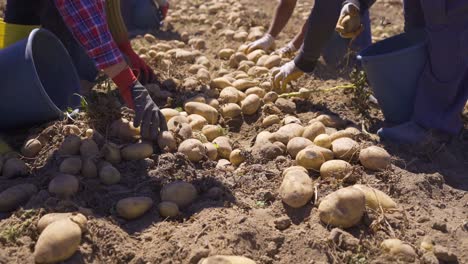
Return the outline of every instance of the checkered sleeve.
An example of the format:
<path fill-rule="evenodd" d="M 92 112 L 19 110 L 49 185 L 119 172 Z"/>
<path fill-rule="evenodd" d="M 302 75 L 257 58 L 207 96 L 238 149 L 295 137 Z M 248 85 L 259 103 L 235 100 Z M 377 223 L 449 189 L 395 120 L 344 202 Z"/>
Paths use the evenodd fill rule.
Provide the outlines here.
<path fill-rule="evenodd" d="M 96 65 L 100 70 L 116 64 L 124 60 L 122 55 L 117 45 L 113 39 L 106 19 L 105 6 L 104 0 L 55 0 L 56 6 L 63 19 L 75 38 L 85 49 L 88 55 L 95 61 Z"/>

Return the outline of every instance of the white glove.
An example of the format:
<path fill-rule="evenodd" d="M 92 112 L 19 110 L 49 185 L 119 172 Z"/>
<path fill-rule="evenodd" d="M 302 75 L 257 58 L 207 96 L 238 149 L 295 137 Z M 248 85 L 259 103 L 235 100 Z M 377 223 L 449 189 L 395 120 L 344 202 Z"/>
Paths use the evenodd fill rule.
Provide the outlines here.
<path fill-rule="evenodd" d="M 297 50 L 298 49 L 294 46 L 293 42 L 289 42 L 287 45 L 281 48 L 274 52 L 277 54 L 282 57 L 291 57 Z"/>
<path fill-rule="evenodd" d="M 296 67 L 294 61 L 290 61 L 282 66 L 280 68 L 273 72 L 274 77 L 273 78 L 273 87 L 278 90 L 281 86 L 282 91 L 286 90 L 287 85 L 292 81 L 294 81 L 301 77 L 303 73 L 300 69 Z"/>
<path fill-rule="evenodd" d="M 350 3 L 344 5 L 341 11 L 340 17 L 338 21 L 336 26 L 336 30 L 340 35 L 341 37 L 355 39 L 363 30 L 363 26 L 361 23 L 360 11 L 358 7 Z"/>
<path fill-rule="evenodd" d="M 246 52 L 249 53 L 257 49 L 261 49 L 266 51 L 273 47 L 275 39 L 274 38 L 274 37 L 269 34 L 265 34 L 263 37 L 247 45 Z"/>

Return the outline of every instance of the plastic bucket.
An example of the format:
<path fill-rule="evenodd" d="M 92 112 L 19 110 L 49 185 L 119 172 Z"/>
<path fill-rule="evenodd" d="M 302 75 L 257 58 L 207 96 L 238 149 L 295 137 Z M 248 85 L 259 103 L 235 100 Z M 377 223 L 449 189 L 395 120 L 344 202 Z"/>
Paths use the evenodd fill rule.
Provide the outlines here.
<path fill-rule="evenodd" d="M 0 20 L 0 49 L 6 48 L 17 41 L 21 40 L 25 38 L 29 35 L 32 30 L 37 28 L 40 26 L 32 25 L 22 25 L 6 23 L 1 19 Z"/>
<path fill-rule="evenodd" d="M 51 33 L 44 29 L 34 29 L 27 39 L 22 40 L 0 51 L 0 71 L 3 77 L 0 81 L 0 129 L 11 129 L 39 123 L 59 118 L 63 115 L 63 111 L 69 107 L 79 106 L 80 98 L 74 94 L 79 93 L 80 83 L 76 71 L 66 50 L 60 41 Z"/>
<path fill-rule="evenodd" d="M 384 40 L 376 43 L 365 49 L 358 56 L 358 60 L 360 60 L 366 73 L 371 86 L 385 117 L 386 121 L 397 124 L 405 122 L 410 120 L 413 112 L 414 102 L 418 81 L 427 60 L 427 36 L 424 30 L 417 30 L 409 33 L 404 33 Z"/>

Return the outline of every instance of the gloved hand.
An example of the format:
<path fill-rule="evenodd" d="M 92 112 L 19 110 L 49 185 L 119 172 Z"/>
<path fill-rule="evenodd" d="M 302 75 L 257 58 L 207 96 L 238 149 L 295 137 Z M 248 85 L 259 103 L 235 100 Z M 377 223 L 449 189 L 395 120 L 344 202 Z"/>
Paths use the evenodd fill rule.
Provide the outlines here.
<path fill-rule="evenodd" d="M 123 43 L 118 43 L 118 46 L 121 52 L 128 58 L 130 66 L 132 67 L 133 71 L 135 71 L 138 79 L 143 84 L 151 83 L 156 80 L 156 79 L 155 75 L 153 71 L 135 52 L 131 46 L 130 42 L 128 41 Z"/>
<path fill-rule="evenodd" d="M 287 45 L 275 51 L 275 53 L 284 58 L 285 57 L 292 57 L 297 50 L 298 49 L 294 46 L 293 42 L 289 42 Z"/>
<path fill-rule="evenodd" d="M 269 34 L 265 34 L 263 37 L 255 41 L 248 44 L 246 49 L 246 53 L 249 53 L 257 49 L 262 49 L 266 51 L 273 47 L 274 45 L 274 37 Z"/>
<path fill-rule="evenodd" d="M 354 5 L 349 3 L 344 5 L 341 11 L 340 17 L 336 26 L 335 30 L 339 33 L 341 37 L 354 39 L 362 32 L 364 28 L 361 22 L 360 10 Z"/>
<path fill-rule="evenodd" d="M 287 86 L 291 81 L 295 81 L 303 75 L 303 73 L 300 69 L 296 67 L 294 61 L 291 61 L 285 64 L 277 70 L 273 72 L 274 77 L 273 78 L 273 85 L 274 89 L 278 89 L 281 87 L 282 91 L 285 91 Z"/>

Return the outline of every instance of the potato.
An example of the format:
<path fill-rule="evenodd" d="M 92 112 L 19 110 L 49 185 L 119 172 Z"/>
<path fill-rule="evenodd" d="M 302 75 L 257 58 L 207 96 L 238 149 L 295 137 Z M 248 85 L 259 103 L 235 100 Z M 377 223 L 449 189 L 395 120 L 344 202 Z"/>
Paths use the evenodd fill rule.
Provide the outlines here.
<path fill-rule="evenodd" d="M 387 195 L 383 192 L 374 188 L 369 187 L 364 185 L 357 184 L 352 187 L 354 187 L 360 190 L 364 193 L 366 200 L 366 206 L 374 210 L 380 210 L 380 206 L 383 210 L 386 210 L 396 208 L 396 203 Z"/>
<path fill-rule="evenodd" d="M 144 214 L 151 208 L 153 204 L 153 200 L 148 197 L 128 197 L 130 198 L 125 198 L 118 201 L 116 205 L 116 211 L 119 216 L 127 220 L 132 220 L 140 217 Z"/>
<path fill-rule="evenodd" d="M 334 153 L 329 149 L 324 148 L 319 146 L 317 146 L 313 144 L 307 147 L 308 148 L 318 151 L 323 155 L 326 161 L 333 160 L 334 158 Z"/>
<path fill-rule="evenodd" d="M 241 32 L 237 32 L 233 37 L 234 40 L 243 42 L 247 39 L 248 35 L 248 33 L 244 31 L 239 31 Z"/>
<path fill-rule="evenodd" d="M 220 97 L 219 95 L 220 100 L 224 103 L 236 103 L 240 101 L 239 97 L 239 93 L 237 89 L 233 87 L 225 87 L 220 93 Z"/>
<path fill-rule="evenodd" d="M 177 127 L 176 132 L 178 136 L 178 137 L 184 140 L 189 139 L 193 137 L 193 132 L 192 127 L 188 124 L 182 123 L 184 124 L 180 124 L 178 128 Z"/>
<path fill-rule="evenodd" d="M 242 113 L 241 107 L 238 104 L 234 103 L 228 103 L 221 107 L 221 111 L 220 111 L 224 119 L 230 119 L 235 118 L 241 115 Z"/>
<path fill-rule="evenodd" d="M 149 158 L 153 153 L 153 146 L 149 143 L 144 142 L 140 142 L 140 143 L 131 144 L 125 147 L 121 150 L 121 155 L 123 159 L 128 160 L 142 160 L 146 158 Z"/>
<path fill-rule="evenodd" d="M 299 124 L 301 124 L 302 123 L 300 119 L 294 116 L 286 116 L 283 120 L 283 122 L 285 125 L 294 123 Z"/>
<path fill-rule="evenodd" d="M 58 153 L 61 155 L 75 155 L 79 153 L 81 144 L 81 139 L 79 136 L 75 135 L 68 135 L 70 136 L 66 136 L 59 149 L 58 148 Z"/>
<path fill-rule="evenodd" d="M 327 135 L 331 136 L 332 135 L 338 132 L 338 130 L 336 128 L 326 127 L 325 131 Z"/>
<path fill-rule="evenodd" d="M 211 81 L 210 86 L 211 88 L 216 89 L 224 89 L 224 88 L 232 86 L 231 82 L 227 79 L 223 77 L 219 77 L 221 78 L 216 78 Z"/>
<path fill-rule="evenodd" d="M 216 147 L 213 143 L 208 142 L 203 144 L 205 146 L 206 150 L 206 154 L 210 160 L 216 161 L 215 160 L 217 159 L 218 155 L 218 151 Z"/>
<path fill-rule="evenodd" d="M 211 75 L 209 71 L 207 69 L 203 68 L 197 72 L 197 79 L 203 83 L 210 83 L 211 79 Z"/>
<path fill-rule="evenodd" d="M 224 136 L 220 136 L 213 140 L 213 143 L 217 146 L 218 152 L 219 157 L 226 159 L 229 159 L 230 155 L 232 151 L 231 143 L 229 139 L 230 138 L 228 138 Z"/>
<path fill-rule="evenodd" d="M 213 98 L 208 98 L 206 103 L 216 109 L 219 109 L 220 104 L 218 100 Z"/>
<path fill-rule="evenodd" d="M 263 100 L 265 104 L 270 103 L 275 103 L 275 102 L 278 98 L 278 94 L 275 92 L 271 91 L 267 93 L 266 93 L 264 97 L 263 96 Z"/>
<path fill-rule="evenodd" d="M 314 144 L 321 147 L 329 149 L 331 146 L 331 139 L 329 135 L 325 134 L 319 134 L 314 140 Z"/>
<path fill-rule="evenodd" d="M 248 258 L 241 256 L 234 256 L 214 255 L 216 256 L 211 256 L 200 261 L 199 264 L 255 264 L 256 262 Z"/>
<path fill-rule="evenodd" d="M 416 259 L 417 255 L 414 249 L 409 245 L 402 242 L 401 240 L 397 239 L 385 239 L 381 244 L 381 249 L 388 254 L 395 258 L 403 260 L 407 262 L 412 262 Z"/>
<path fill-rule="evenodd" d="M 218 53 L 218 57 L 223 60 L 228 60 L 235 52 L 235 50 L 227 48 L 223 49 L 221 49 Z"/>
<path fill-rule="evenodd" d="M 162 189 L 160 194 L 162 201 L 171 202 L 175 203 L 180 209 L 187 206 L 194 202 L 198 195 L 196 188 L 192 184 L 185 182 L 181 181 L 177 181 L 166 185 Z"/>
<path fill-rule="evenodd" d="M 239 63 L 238 70 L 240 70 L 246 72 L 252 67 L 256 64 L 255 63 L 247 60 L 245 61 L 243 61 Z"/>
<path fill-rule="evenodd" d="M 276 141 L 279 141 L 286 145 L 288 144 L 289 140 L 290 140 L 295 137 L 299 137 L 303 134 L 304 130 L 304 127 L 298 124 L 289 124 L 282 127 L 276 132 L 275 132 L 273 136 Z"/>
<path fill-rule="evenodd" d="M 2 172 L 3 170 L 3 176 L 8 179 L 13 177 L 26 175 L 29 173 L 29 169 L 25 162 L 17 158 L 10 158 L 4 162 Z"/>
<path fill-rule="evenodd" d="M 350 127 L 343 130 L 337 131 L 333 133 L 330 135 L 332 142 L 337 139 L 346 137 L 349 138 L 353 139 L 356 136 L 360 134 L 360 131 L 355 128 L 351 127 Z"/>
<path fill-rule="evenodd" d="M 279 190 L 280 196 L 283 202 L 291 207 L 295 208 L 299 208 L 305 205 L 309 202 L 312 197 L 314 193 L 313 183 L 311 179 L 307 173 L 299 169 L 290 169 L 283 172 L 283 180 Z"/>
<path fill-rule="evenodd" d="M 186 104 L 185 105 L 185 110 L 186 110 L 188 114 L 197 114 L 202 116 L 207 120 L 209 124 L 214 124 L 217 122 L 218 118 L 218 113 L 216 109 L 206 104 L 194 102 L 190 102 Z"/>
<path fill-rule="evenodd" d="M 258 86 L 259 82 L 257 81 L 242 79 L 241 80 L 237 80 L 232 83 L 232 86 L 241 91 L 244 91 L 248 89 L 253 87 Z"/>
<path fill-rule="evenodd" d="M 110 142 L 107 142 L 103 147 L 101 151 L 104 157 L 104 159 L 114 165 L 120 163 L 122 159 L 121 154 L 120 148 L 115 144 Z"/>
<path fill-rule="evenodd" d="M 229 66 L 233 68 L 237 68 L 238 67 L 240 62 L 248 60 L 247 56 L 243 53 L 241 52 L 237 52 L 231 56 L 229 60 Z"/>
<path fill-rule="evenodd" d="M 196 114 L 192 114 L 187 117 L 190 125 L 193 130 L 200 130 L 208 123 L 206 119 L 202 116 Z"/>
<path fill-rule="evenodd" d="M 77 136 L 81 135 L 81 131 L 78 126 L 74 125 L 65 125 L 63 128 L 63 134 L 66 135 L 77 135 Z"/>
<path fill-rule="evenodd" d="M 85 139 L 83 140 L 82 140 L 80 148 L 80 153 L 82 157 L 87 158 L 93 158 L 98 156 L 99 154 L 99 150 L 98 146 L 93 139 Z"/>
<path fill-rule="evenodd" d="M 271 55 L 265 62 L 263 66 L 269 69 L 271 69 L 275 67 L 280 66 L 281 62 L 281 57 L 277 55 Z"/>
<path fill-rule="evenodd" d="M 343 120 L 337 116 L 333 115 L 323 114 L 319 116 L 310 121 L 312 122 L 320 122 L 327 127 L 340 128 L 346 125 L 346 121 Z"/>
<path fill-rule="evenodd" d="M 32 184 L 20 184 L 10 187 L 7 189 L 0 192 L 0 212 L 8 212 L 16 209 L 22 204 L 27 202 L 38 190 L 36 186 Z"/>
<path fill-rule="evenodd" d="M 224 159 L 220 159 L 217 164 L 216 167 L 216 169 L 231 170 L 229 169 L 235 170 L 232 167 L 232 165 L 229 160 Z"/>
<path fill-rule="evenodd" d="M 264 65 L 266 61 L 269 57 L 269 55 L 265 55 L 267 54 L 263 55 L 257 60 L 256 65 L 259 66 L 264 66 Z"/>
<path fill-rule="evenodd" d="M 82 162 L 81 158 L 77 157 L 71 157 L 62 161 L 60 165 L 59 170 L 61 173 L 66 174 L 76 175 L 80 173 L 82 166 Z"/>
<path fill-rule="evenodd" d="M 236 73 L 235 78 L 236 80 L 243 79 L 248 79 L 249 77 L 249 75 L 248 74 L 244 72 L 241 72 L 237 74 Z"/>
<path fill-rule="evenodd" d="M 328 225 L 343 228 L 349 228 L 356 225 L 360 222 L 365 210 L 365 196 L 362 191 L 352 187 L 347 187 L 338 190 L 326 196 L 320 203 L 318 208 L 320 220 Z"/>
<path fill-rule="evenodd" d="M 82 161 L 82 165 L 81 172 L 82 176 L 88 178 L 94 178 L 98 176 L 98 172 L 97 167 L 95 163 L 92 159 L 83 159 Z"/>
<path fill-rule="evenodd" d="M 256 63 L 260 57 L 266 54 L 266 52 L 264 50 L 258 49 L 256 50 L 255 50 L 251 52 L 247 55 L 247 58 L 248 60 L 253 62 Z"/>
<path fill-rule="evenodd" d="M 173 152 L 177 151 L 177 142 L 172 132 L 170 131 L 162 131 L 158 136 L 158 145 L 161 150 L 169 152 Z"/>
<path fill-rule="evenodd" d="M 260 66 L 255 66 L 251 68 L 250 68 L 247 73 L 249 76 L 256 77 L 260 77 L 262 76 L 270 73 L 270 70 L 268 68 Z"/>
<path fill-rule="evenodd" d="M 179 61 L 189 63 L 193 63 L 195 59 L 195 53 L 193 53 L 193 52 L 181 49 L 176 49 L 175 52 L 174 56 L 177 61 Z"/>
<path fill-rule="evenodd" d="M 66 219 L 70 219 L 74 222 L 78 224 L 83 231 L 86 226 L 87 221 L 87 217 L 80 213 L 50 213 L 45 215 L 40 218 L 37 224 L 37 228 L 39 231 L 39 233 L 42 233 L 45 228 L 54 222 Z"/>
<path fill-rule="evenodd" d="M 69 219 L 64 219 L 52 223 L 46 227 L 40 235 L 35 246 L 34 255 L 34 259 L 36 263 L 54 263 L 63 261 L 69 258 L 77 251 L 81 241 L 82 230 L 78 224 Z"/>
<path fill-rule="evenodd" d="M 99 169 L 99 177 L 102 183 L 103 183 L 106 185 L 111 185 L 119 183 L 121 179 L 121 175 L 119 171 L 114 167 L 111 165 L 106 165 L 108 166 L 103 166 L 103 167 Z"/>
<path fill-rule="evenodd" d="M 78 180 L 75 176 L 66 174 L 57 174 L 49 183 L 48 187 L 48 191 L 52 194 L 54 194 L 62 198 L 68 198 L 72 196 L 78 192 L 79 185 L 79 181 Z"/>
<path fill-rule="evenodd" d="M 391 165 L 391 157 L 389 153 L 384 149 L 376 146 L 371 146 L 360 151 L 359 158 L 360 161 L 363 166 L 368 169 L 373 170 L 379 171 L 384 170 L 390 167 Z"/>
<path fill-rule="evenodd" d="M 168 108 L 164 108 L 160 110 L 161 112 L 164 116 L 166 120 L 167 123 L 172 117 L 179 116 L 180 114 L 180 112 L 174 109 Z"/>
<path fill-rule="evenodd" d="M 321 134 L 325 134 L 325 126 L 320 122 L 315 122 L 305 127 L 304 132 L 302 135 L 304 137 L 312 141 L 314 141 L 317 136 Z"/>
<path fill-rule="evenodd" d="M 203 159 L 206 155 L 206 150 L 203 144 L 197 139 L 187 139 L 181 143 L 178 149 L 178 153 L 179 152 L 186 155 L 190 161 L 195 162 L 197 162 Z"/>
<path fill-rule="evenodd" d="M 239 102 L 243 101 L 247 96 L 244 92 L 240 91 L 238 91 L 239 95 Z"/>
<path fill-rule="evenodd" d="M 206 67 L 202 65 L 198 64 L 193 64 L 195 65 L 191 65 L 188 71 L 189 73 L 193 74 L 197 74 L 200 69 L 206 69 Z M 161 110 L 163 110 L 162 108 Z"/>
<path fill-rule="evenodd" d="M 116 137 L 124 141 L 133 141 L 139 138 L 140 136 L 140 129 L 134 127 L 133 122 L 129 122 L 126 118 L 122 118 L 115 121 L 111 124 L 110 131 L 110 135 L 114 137 Z"/>
<path fill-rule="evenodd" d="M 42 148 L 42 144 L 39 140 L 35 139 L 29 139 L 24 145 L 21 150 L 22 155 L 29 158 L 35 157 L 41 150 Z"/>
<path fill-rule="evenodd" d="M 145 40 L 151 43 L 155 42 L 156 40 L 156 38 L 151 34 L 145 34 L 144 37 Z"/>
<path fill-rule="evenodd" d="M 175 217 L 179 215 L 179 209 L 176 203 L 170 202 L 162 202 L 158 205 L 159 213 L 162 217 L 169 218 Z"/>
<path fill-rule="evenodd" d="M 234 166 L 238 166 L 246 160 L 245 152 L 244 154 L 240 149 L 236 149 L 232 151 L 229 158 L 230 161 Z"/>
<path fill-rule="evenodd" d="M 263 131 L 259 133 L 258 133 L 255 139 L 255 143 L 254 146 L 265 145 L 263 144 L 269 143 L 273 143 L 274 141 L 273 135 L 271 132 L 267 131 Z"/>
<path fill-rule="evenodd" d="M 321 152 L 318 151 L 310 148 L 305 148 L 297 153 L 296 158 L 296 160 L 297 164 L 307 169 L 312 169 L 318 171 L 322 165 L 325 161 L 325 159 Z"/>
<path fill-rule="evenodd" d="M 356 157 L 358 156 L 359 148 L 359 144 L 355 141 L 349 138 L 341 138 L 332 142 L 332 150 L 336 158 L 346 160 L 351 160 Z"/>
<path fill-rule="evenodd" d="M 218 137 L 223 135 L 224 131 L 223 128 L 217 125 L 207 125 L 203 127 L 202 130 L 203 136 L 204 134 L 207 139 L 207 140 L 211 142 L 213 140 Z"/>
<path fill-rule="evenodd" d="M 274 115 L 270 115 L 266 117 L 265 117 L 262 122 L 262 126 L 264 127 L 268 127 L 274 124 L 279 124 L 281 121 L 279 117 L 280 116 Z"/>
<path fill-rule="evenodd" d="M 329 178 L 342 179 L 348 175 L 352 172 L 352 165 L 345 161 L 341 160 L 329 160 L 322 164 L 320 168 L 320 174 L 322 178 Z"/>
<path fill-rule="evenodd" d="M 257 87 L 253 87 L 248 89 L 247 89 L 245 93 L 246 95 L 247 96 L 253 94 L 257 95 L 258 97 L 263 98 L 265 95 L 265 90 L 261 88 Z"/>
<path fill-rule="evenodd" d="M 249 94 L 241 103 L 241 109 L 243 114 L 246 115 L 252 115 L 256 113 L 260 107 L 261 105 L 261 101 L 259 96 L 255 94 Z"/>
<path fill-rule="evenodd" d="M 305 138 L 301 137 L 294 137 L 288 142 L 287 147 L 287 151 L 291 157 L 295 159 L 297 155 L 300 151 L 313 144 L 313 142 Z"/>
<path fill-rule="evenodd" d="M 169 120 L 167 124 L 168 128 L 168 130 L 172 131 L 176 131 L 180 124 L 187 124 L 189 123 L 188 116 L 186 117 L 181 114 L 182 115 L 176 116 L 174 117 Z"/>
<path fill-rule="evenodd" d="M 197 95 L 186 100 L 184 103 L 185 104 L 189 102 L 193 102 L 206 103 L 206 98 L 202 95 L 198 94 L 200 95 Z"/>

